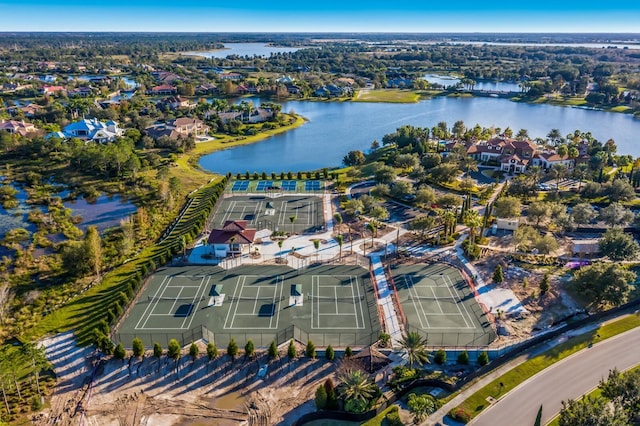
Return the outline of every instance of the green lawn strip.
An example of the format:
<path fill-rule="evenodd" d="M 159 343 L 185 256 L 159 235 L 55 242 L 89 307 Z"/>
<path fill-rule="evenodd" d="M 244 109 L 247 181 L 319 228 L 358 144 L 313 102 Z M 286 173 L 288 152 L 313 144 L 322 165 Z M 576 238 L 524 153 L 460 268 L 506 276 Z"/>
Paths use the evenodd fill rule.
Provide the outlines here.
<path fill-rule="evenodd" d="M 35 340 L 47 334 L 75 330 L 80 345 L 90 344 L 92 331 L 99 321 L 106 318 L 107 313 L 120 298 L 122 292 L 126 293 L 131 281 L 152 273 L 155 268 L 167 262 L 172 256 L 179 252 L 183 237 L 187 243 L 191 242 L 201 230 L 218 196 L 222 193 L 226 180 L 218 178 L 189 196 L 188 206 L 168 235 L 160 242 L 144 249 L 130 261 L 105 274 L 101 282 L 42 319 L 36 326 L 25 331 L 22 338 L 26 340 Z"/>
<path fill-rule="evenodd" d="M 417 103 L 420 99 L 420 95 L 414 91 L 409 90 L 391 89 L 379 89 L 358 93 L 360 94 L 351 101 L 356 102 L 375 102 L 398 103 Z"/>
<path fill-rule="evenodd" d="M 586 397 L 591 397 L 595 398 L 601 396 L 602 391 L 599 386 L 594 389 L 588 393 L 582 396 L 580 399 L 582 399 Z M 560 416 L 559 414 L 550 421 L 550 422 L 545 425 L 547 426 L 559 426 L 559 422 Z M 632 372 L 640 370 L 640 365 L 637 366 L 632 368 L 626 371 Z"/>
<path fill-rule="evenodd" d="M 571 338 L 565 342 L 519 365 L 493 381 L 472 395 L 460 405 L 452 410 L 452 412 L 461 410 L 469 414 L 472 419 L 491 404 L 487 401 L 487 397 L 499 398 L 529 378 L 557 362 L 587 347 L 591 343 L 596 343 L 634 328 L 640 326 L 640 315 L 635 314 L 602 326 L 598 329 Z"/>
<path fill-rule="evenodd" d="M 375 417 L 361 424 L 361 426 L 381 426 L 383 423 L 387 414 L 390 412 L 399 410 L 397 406 L 395 405 L 391 405 Z"/>

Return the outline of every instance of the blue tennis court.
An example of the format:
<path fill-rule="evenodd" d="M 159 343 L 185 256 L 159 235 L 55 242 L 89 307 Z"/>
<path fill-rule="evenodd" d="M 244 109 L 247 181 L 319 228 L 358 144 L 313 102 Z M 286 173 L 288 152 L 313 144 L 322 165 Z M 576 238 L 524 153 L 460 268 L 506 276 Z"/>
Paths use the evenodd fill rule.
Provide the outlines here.
<path fill-rule="evenodd" d="M 305 191 L 319 191 L 321 188 L 321 181 L 315 180 L 311 180 L 313 181 L 306 181 L 305 184 Z"/>
<path fill-rule="evenodd" d="M 257 191 L 266 191 L 267 189 L 271 189 L 273 186 L 273 181 L 258 181 L 256 188 Z"/>
<path fill-rule="evenodd" d="M 288 180 L 290 181 L 284 180 L 286 181 L 282 181 L 281 186 L 282 190 L 287 191 L 296 191 L 297 185 L 297 181 L 293 180 Z"/>
<path fill-rule="evenodd" d="M 232 187 L 232 191 L 247 191 L 249 186 L 250 181 L 235 181 Z"/>

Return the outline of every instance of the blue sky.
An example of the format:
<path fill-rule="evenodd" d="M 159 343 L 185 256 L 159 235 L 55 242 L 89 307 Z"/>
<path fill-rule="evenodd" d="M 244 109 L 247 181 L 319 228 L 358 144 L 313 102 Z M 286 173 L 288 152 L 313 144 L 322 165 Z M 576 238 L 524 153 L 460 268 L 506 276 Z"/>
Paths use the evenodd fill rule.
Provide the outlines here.
<path fill-rule="evenodd" d="M 589 32 L 640 32 L 640 1 L 622 0 L 611 2 L 591 2 L 572 0 L 509 1 L 505 0 L 483 1 L 460 0 L 454 1 L 441 0 L 437 2 L 426 0 L 381 1 L 341 0 L 295 2 L 282 0 L 225 0 L 193 1 L 104 0 L 12 1 L 0 0 L 0 10 L 10 11 L 11 19 L 0 19 L 0 31 L 175 31 L 218 32 L 280 32 L 291 31 L 320 32 Z"/>

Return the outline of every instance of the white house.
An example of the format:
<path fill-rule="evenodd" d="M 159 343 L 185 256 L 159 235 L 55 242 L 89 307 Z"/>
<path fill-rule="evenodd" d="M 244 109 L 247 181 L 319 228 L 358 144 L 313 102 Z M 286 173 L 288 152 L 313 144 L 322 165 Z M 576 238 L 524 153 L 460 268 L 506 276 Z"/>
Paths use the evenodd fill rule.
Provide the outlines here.
<path fill-rule="evenodd" d="M 91 141 L 99 143 L 105 143 L 114 141 L 118 137 L 124 135 L 124 130 L 120 128 L 115 121 L 102 122 L 94 118 L 92 119 L 84 119 L 70 124 L 65 127 L 62 132 L 49 133 L 46 137 L 60 137 L 66 139 L 76 138 L 86 141 Z"/>
<path fill-rule="evenodd" d="M 248 221 L 244 220 L 238 220 L 236 221 L 230 220 L 225 222 L 221 229 L 213 229 L 210 234 L 208 239 L 208 243 L 213 249 L 215 257 L 225 257 L 230 254 L 242 254 L 243 247 L 247 247 L 247 252 L 254 239 L 257 229 L 247 229 Z"/>

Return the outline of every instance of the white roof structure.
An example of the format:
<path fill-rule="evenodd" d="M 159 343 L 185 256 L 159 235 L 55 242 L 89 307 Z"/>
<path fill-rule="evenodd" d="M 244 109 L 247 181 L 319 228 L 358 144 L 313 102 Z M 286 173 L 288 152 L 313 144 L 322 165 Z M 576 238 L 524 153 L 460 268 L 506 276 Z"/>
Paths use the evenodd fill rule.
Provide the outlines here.
<path fill-rule="evenodd" d="M 118 123 L 112 120 L 105 123 L 94 118 L 92 119 L 84 119 L 70 124 L 65 127 L 62 132 L 50 133 L 47 137 L 62 137 L 65 139 L 76 138 L 88 141 L 92 141 L 100 143 L 113 142 L 117 136 L 121 136 L 124 132 L 124 130 L 119 128 Z"/>

